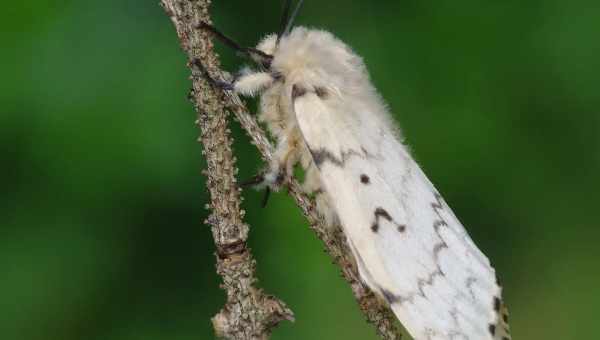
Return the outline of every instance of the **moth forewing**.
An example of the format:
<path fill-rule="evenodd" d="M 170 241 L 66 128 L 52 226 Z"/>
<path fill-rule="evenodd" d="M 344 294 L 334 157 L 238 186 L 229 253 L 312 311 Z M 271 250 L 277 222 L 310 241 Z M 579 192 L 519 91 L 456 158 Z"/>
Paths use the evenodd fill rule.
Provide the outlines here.
<path fill-rule="evenodd" d="M 398 140 L 385 141 L 392 133 L 380 125 L 379 133 L 363 131 L 364 125 L 346 123 L 347 118 L 361 113 L 348 106 L 344 112 L 334 112 L 329 107 L 341 106 L 327 101 L 343 101 L 344 97 L 335 97 L 323 100 L 313 92 L 301 91 L 302 95 L 294 98 L 294 112 L 305 143 L 319 171 L 324 190 L 330 194 L 333 208 L 337 213 L 357 261 L 361 275 L 371 288 L 386 300 L 412 335 L 419 339 L 453 336 L 480 339 L 494 339 L 488 327 L 496 323 L 496 314 L 491 307 L 494 296 L 499 296 L 499 289 L 496 285 L 494 273 L 486 259 L 473 249 L 472 243 L 464 242 L 466 233 L 440 197 Z M 387 177 L 388 169 L 393 169 L 402 176 Z M 401 156 L 389 156 L 390 152 Z M 362 145 L 375 147 L 368 149 Z"/>

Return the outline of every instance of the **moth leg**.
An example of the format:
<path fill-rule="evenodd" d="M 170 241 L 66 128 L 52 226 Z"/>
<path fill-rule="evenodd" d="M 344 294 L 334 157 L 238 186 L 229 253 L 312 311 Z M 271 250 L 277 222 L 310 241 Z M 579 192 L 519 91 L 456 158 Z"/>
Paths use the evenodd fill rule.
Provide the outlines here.
<path fill-rule="evenodd" d="M 284 183 L 288 182 L 293 172 L 293 167 L 297 161 L 297 151 L 292 140 L 282 135 L 283 140 L 280 140 L 277 146 L 272 159 L 269 165 L 265 170 L 248 180 L 241 183 L 241 186 L 253 186 L 258 189 L 266 187 L 276 191 L 278 191 Z"/>
<path fill-rule="evenodd" d="M 241 188 L 242 187 L 253 186 L 259 188 L 266 185 L 264 185 L 265 181 L 265 175 L 264 173 L 260 173 L 247 180 L 240 183 Z M 264 208 L 267 204 L 271 193 L 271 190 L 269 186 L 266 186 L 265 193 L 262 202 L 261 206 Z"/>
<path fill-rule="evenodd" d="M 298 140 L 294 138 L 281 137 L 284 139 L 279 141 L 272 160 L 266 170 L 247 181 L 243 182 L 241 186 L 250 185 L 260 189 L 261 188 L 265 187 L 274 191 L 278 191 L 284 184 L 288 182 L 293 174 L 293 167 L 298 161 Z"/>
<path fill-rule="evenodd" d="M 257 186 L 263 183 L 264 181 L 264 174 L 262 173 L 260 173 L 247 180 L 243 181 L 239 184 L 241 186 L 239 187 Z"/>
<path fill-rule="evenodd" d="M 192 58 L 187 64 L 191 66 L 195 66 L 201 71 L 203 75 L 210 84 L 214 86 L 223 90 L 228 90 L 230 91 L 235 89 L 233 83 L 214 78 L 210 75 L 208 71 L 202 63 L 200 59 L 196 58 Z"/>
<path fill-rule="evenodd" d="M 260 93 L 272 85 L 280 76 L 277 74 L 261 71 L 257 71 L 245 70 L 234 78 L 231 82 L 213 78 L 208 72 L 200 60 L 195 58 L 190 60 L 190 64 L 196 66 L 200 70 L 201 70 L 205 78 L 214 86 L 226 91 L 232 91 L 240 95 L 253 97 Z"/>
<path fill-rule="evenodd" d="M 314 197 L 317 211 L 322 218 L 326 225 L 332 232 L 339 223 L 339 219 L 332 204 L 332 198 L 324 189 L 319 176 L 319 171 L 312 161 L 303 156 L 302 159 L 303 167 L 306 169 L 304 182 L 302 184 L 303 191 Z"/>
<path fill-rule="evenodd" d="M 268 88 L 277 80 L 277 76 L 269 72 L 258 71 L 246 71 L 241 74 L 237 76 L 234 80 L 232 84 L 232 90 L 236 93 L 240 94 L 244 96 L 248 96 L 253 97 L 260 93 L 264 90 Z"/>
<path fill-rule="evenodd" d="M 300 161 L 301 153 L 300 149 L 302 141 L 300 133 L 297 128 L 291 128 L 285 138 L 278 145 L 275 155 L 275 160 L 277 163 L 278 168 L 282 170 L 282 176 L 286 182 L 293 174 L 294 166 Z"/>

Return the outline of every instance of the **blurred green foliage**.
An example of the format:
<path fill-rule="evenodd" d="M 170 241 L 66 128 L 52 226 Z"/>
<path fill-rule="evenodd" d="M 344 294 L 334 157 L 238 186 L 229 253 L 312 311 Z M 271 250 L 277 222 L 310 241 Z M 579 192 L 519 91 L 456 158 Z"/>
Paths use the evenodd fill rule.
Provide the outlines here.
<path fill-rule="evenodd" d="M 213 243 L 205 224 L 207 195 L 200 172 L 203 166 L 192 107 L 185 99 L 189 83 L 185 61 L 171 24 L 155 1 L 33 1 L 7 3 L 1 12 L 0 153 L 0 269 L 0 339 L 72 339 L 143 340 L 213 339 L 209 318 L 217 312 L 225 299 L 214 270 Z M 496 267 L 504 284 L 515 339 L 597 339 L 600 331 L 595 324 L 600 302 L 598 175 L 600 160 L 600 42 L 600 2 L 583 0 L 477 1 L 331 1 L 307 1 L 297 22 L 331 30 L 364 57 L 374 81 L 390 105 L 420 163 Z M 247 190 L 245 204 L 262 287 L 289 303 L 298 320 L 276 329 L 273 339 L 375 339 L 374 331 L 363 320 L 349 290 L 292 202 L 283 194 L 275 195 L 266 209 L 260 209 L 261 193 Z M 263 34 L 276 30 L 280 8 L 279 1 L 214 1 L 214 24 L 246 45 L 253 45 Z M 257 153 L 233 122 L 241 178 L 249 177 L 261 166 Z M 229 50 L 220 49 L 226 69 L 234 70 L 241 65 Z"/>

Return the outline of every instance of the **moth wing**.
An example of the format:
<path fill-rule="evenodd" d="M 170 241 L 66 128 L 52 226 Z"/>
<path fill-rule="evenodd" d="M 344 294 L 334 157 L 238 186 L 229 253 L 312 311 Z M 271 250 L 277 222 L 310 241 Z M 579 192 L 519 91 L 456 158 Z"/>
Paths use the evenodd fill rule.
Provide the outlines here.
<path fill-rule="evenodd" d="M 361 277 L 371 289 L 385 298 L 398 318 L 415 339 L 504 339 L 509 339 L 507 325 L 502 324 L 499 314 L 501 298 L 494 271 L 488 260 L 474 244 L 459 221 L 388 126 L 383 126 L 382 120 L 369 120 L 369 112 L 359 113 L 356 107 L 346 107 L 334 98 L 323 100 L 313 92 L 305 92 L 293 100 L 295 115 L 306 144 L 319 171 L 322 184 L 331 198 L 357 262 Z"/>

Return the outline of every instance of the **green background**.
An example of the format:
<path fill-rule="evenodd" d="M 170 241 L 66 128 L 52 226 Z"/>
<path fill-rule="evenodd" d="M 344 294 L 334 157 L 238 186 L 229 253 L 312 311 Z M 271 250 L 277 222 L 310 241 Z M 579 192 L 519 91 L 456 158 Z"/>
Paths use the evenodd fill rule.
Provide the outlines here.
<path fill-rule="evenodd" d="M 191 83 L 173 27 L 156 1 L 9 1 L 0 12 L 0 304 L 0 339 L 74 339 L 213 339 L 209 320 L 225 301 L 214 268 L 213 243 L 205 220 L 207 196 L 201 171 L 204 165 L 196 138 L 195 115 L 185 96 Z M 406 135 L 416 157 L 481 248 L 491 259 L 504 283 L 514 339 L 600 339 L 597 319 L 600 308 L 598 173 L 600 162 L 600 92 L 600 4 L 597 0 L 460 1 L 311 1 L 307 1 L 297 22 L 332 31 L 364 57 L 373 78 Z M 273 339 L 376 339 L 373 329 L 363 320 L 347 286 L 287 195 L 274 195 L 266 209 L 260 209 L 260 192 L 244 191 L 247 220 L 252 227 L 250 238 L 262 287 L 285 300 L 296 313 L 297 322 L 282 324 L 274 333 Z M 264 34 L 278 28 L 280 1 L 214 1 L 214 24 L 246 45 L 253 45 Z M 257 153 L 233 122 L 241 178 L 249 177 L 262 167 Z M 226 69 L 236 70 L 241 64 L 231 51 L 220 48 Z"/>

